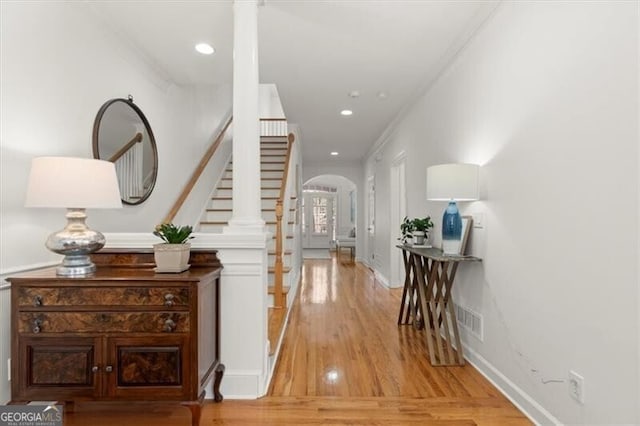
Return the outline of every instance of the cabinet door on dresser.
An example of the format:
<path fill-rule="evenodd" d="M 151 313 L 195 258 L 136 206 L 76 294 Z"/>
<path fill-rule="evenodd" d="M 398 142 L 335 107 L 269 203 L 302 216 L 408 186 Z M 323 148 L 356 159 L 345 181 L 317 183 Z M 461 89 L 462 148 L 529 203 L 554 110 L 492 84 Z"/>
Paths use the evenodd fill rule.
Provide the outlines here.
<path fill-rule="evenodd" d="M 18 348 L 18 359 L 14 361 L 14 374 L 18 375 L 13 380 L 13 399 L 35 400 L 78 397 L 95 398 L 101 396 L 102 380 L 100 372 L 101 358 L 103 351 L 101 338 L 96 336 L 92 337 L 48 337 L 20 336 Z"/>
<path fill-rule="evenodd" d="M 107 382 L 107 397 L 137 397 L 144 399 L 152 396 L 158 399 L 188 399 L 191 382 L 191 376 L 189 372 L 190 355 L 189 344 L 189 337 L 185 335 L 169 335 L 165 334 L 160 336 L 130 337 L 111 337 L 107 339 L 107 362 L 105 378 Z"/>

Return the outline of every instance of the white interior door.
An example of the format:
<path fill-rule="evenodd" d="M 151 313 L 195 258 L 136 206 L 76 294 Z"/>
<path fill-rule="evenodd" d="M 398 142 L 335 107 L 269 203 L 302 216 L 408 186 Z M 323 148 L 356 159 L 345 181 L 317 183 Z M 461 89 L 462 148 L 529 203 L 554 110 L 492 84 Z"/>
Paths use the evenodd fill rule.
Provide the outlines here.
<path fill-rule="evenodd" d="M 370 176 L 367 181 L 367 195 L 368 199 L 367 222 L 367 246 L 370 266 L 375 264 L 375 246 L 374 248 L 375 240 L 375 176 Z"/>
<path fill-rule="evenodd" d="M 329 249 L 331 240 L 333 239 L 335 214 L 334 205 L 334 195 L 329 193 L 317 192 L 304 192 L 303 197 L 303 209 L 304 213 L 303 224 L 303 248 L 325 248 Z"/>
<path fill-rule="evenodd" d="M 390 287 L 401 287 L 404 283 L 404 264 L 400 250 L 395 246 L 401 242 L 397 239 L 400 235 L 400 224 L 406 215 L 406 190 L 405 161 L 406 157 L 403 153 L 394 160 L 391 169 L 391 194 L 390 217 L 391 230 L 390 235 L 391 239 L 390 244 L 390 264 L 391 268 Z"/>

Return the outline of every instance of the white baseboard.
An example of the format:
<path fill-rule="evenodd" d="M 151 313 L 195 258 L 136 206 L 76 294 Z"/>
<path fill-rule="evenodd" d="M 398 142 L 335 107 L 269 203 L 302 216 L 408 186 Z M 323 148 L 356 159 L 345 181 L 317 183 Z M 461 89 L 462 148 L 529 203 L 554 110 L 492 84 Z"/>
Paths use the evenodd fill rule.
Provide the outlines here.
<path fill-rule="evenodd" d="M 483 357 L 465 344 L 463 342 L 464 358 L 473 366 L 507 398 L 532 421 L 539 425 L 562 425 L 562 423 L 530 396 L 503 374 L 499 370 Z"/>
<path fill-rule="evenodd" d="M 221 383 L 221 393 L 225 399 L 257 399 L 265 395 L 265 389 L 266 377 L 260 370 L 231 370 L 227 369 L 224 374 Z M 212 381 L 206 386 L 206 396 L 213 396 L 212 387 Z"/>
<path fill-rule="evenodd" d="M 390 288 L 390 284 L 388 278 L 381 273 L 376 269 L 374 267 L 374 275 L 375 279 L 381 283 L 381 284 L 387 288 Z"/>

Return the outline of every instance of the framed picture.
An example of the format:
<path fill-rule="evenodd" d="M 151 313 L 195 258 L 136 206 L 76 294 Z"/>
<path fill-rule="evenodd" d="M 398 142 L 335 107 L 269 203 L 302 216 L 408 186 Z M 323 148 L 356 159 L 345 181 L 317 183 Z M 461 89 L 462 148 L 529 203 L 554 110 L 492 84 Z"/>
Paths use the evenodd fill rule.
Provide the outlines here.
<path fill-rule="evenodd" d="M 458 252 L 459 255 L 464 255 L 466 248 L 469 236 L 473 221 L 472 216 L 462 216 L 462 228 L 461 237 L 460 248 Z"/>

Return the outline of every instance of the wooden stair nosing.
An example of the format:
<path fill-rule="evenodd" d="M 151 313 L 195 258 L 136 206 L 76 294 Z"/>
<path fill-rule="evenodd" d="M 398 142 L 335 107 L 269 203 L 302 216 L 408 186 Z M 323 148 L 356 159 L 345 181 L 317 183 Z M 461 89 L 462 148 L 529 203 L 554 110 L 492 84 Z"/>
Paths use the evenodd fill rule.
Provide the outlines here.
<path fill-rule="evenodd" d="M 292 250 L 284 250 L 283 253 L 283 255 L 290 255 L 292 254 Z M 268 250 L 268 255 L 274 255 L 275 257 L 275 250 L 270 250 L 269 252 Z"/>
<path fill-rule="evenodd" d="M 269 285 L 268 288 L 268 294 L 272 295 L 273 294 L 275 293 L 275 286 L 273 285 Z M 288 287 L 283 286 L 283 294 L 287 295 L 289 293 L 290 287 L 286 286 Z"/>
<path fill-rule="evenodd" d="M 283 273 L 287 273 L 291 271 L 291 267 L 287 266 L 283 266 Z M 275 267 L 269 267 L 268 269 L 268 273 L 274 273 L 275 271 Z"/>

